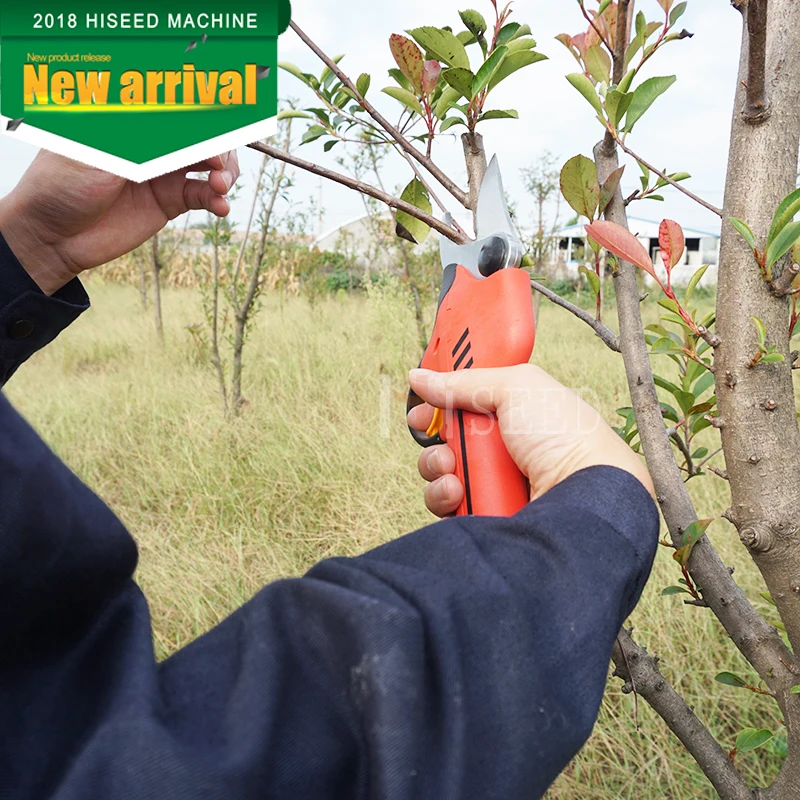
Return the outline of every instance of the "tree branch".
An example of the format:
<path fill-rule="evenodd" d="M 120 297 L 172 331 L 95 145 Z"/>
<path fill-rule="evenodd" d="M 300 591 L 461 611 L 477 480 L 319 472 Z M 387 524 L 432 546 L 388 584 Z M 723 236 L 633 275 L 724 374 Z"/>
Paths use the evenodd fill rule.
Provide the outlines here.
<path fill-rule="evenodd" d="M 714 737 L 680 696 L 659 671 L 657 659 L 649 655 L 645 649 L 636 644 L 629 633 L 622 630 L 612 651 L 616 668 L 614 675 L 626 681 L 626 690 L 639 693 L 664 721 L 670 729 L 690 753 L 714 787 L 722 800 L 753 800 L 756 796 Z"/>
<path fill-rule="evenodd" d="M 746 101 L 743 117 L 749 124 L 758 125 L 766 121 L 770 114 L 770 110 L 766 90 L 766 62 L 767 40 L 768 0 L 749 0 L 747 8 L 746 19 L 749 40 L 748 55 L 748 67 L 746 89 Z"/>
<path fill-rule="evenodd" d="M 723 217 L 723 211 L 704 200 L 679 183 L 675 181 L 667 175 L 653 166 L 629 148 L 617 134 L 613 131 L 612 135 L 614 139 L 623 151 L 633 158 L 643 166 L 663 180 L 708 210 L 720 217 Z"/>
<path fill-rule="evenodd" d="M 632 264 L 621 260 L 615 278 L 621 349 L 625 366 L 629 389 L 647 465 L 653 478 L 660 507 L 675 547 L 681 547 L 684 531 L 698 518 L 676 460 L 664 423 L 644 335 L 636 270 Z M 689 562 L 689 573 L 705 599 L 736 645 L 770 688 L 786 685 L 787 677 L 786 663 L 794 663 L 794 657 L 774 628 L 768 625 L 747 599 L 707 538 L 703 537 L 694 547 Z M 605 138 L 595 147 L 594 154 L 601 185 L 619 166 L 618 150 L 612 132 L 607 129 Z M 625 28 L 620 26 L 620 19 L 626 22 L 627 6 L 621 2 L 618 7 L 618 38 L 613 67 L 615 76 L 624 66 L 624 54 L 627 47 Z M 627 212 L 619 186 L 604 213 L 606 219 L 628 228 Z"/>
<path fill-rule="evenodd" d="M 346 176 L 295 156 L 271 145 L 261 142 L 248 144 L 250 148 L 309 172 L 340 184 L 381 201 L 390 207 L 402 211 L 422 221 L 438 232 L 456 243 L 461 244 L 468 242 L 468 237 L 448 226 L 443 222 L 412 205 L 362 181 Z"/>
<path fill-rule="evenodd" d="M 359 93 L 356 86 L 331 58 L 326 55 L 299 27 L 293 20 L 290 26 L 300 38 L 326 65 L 347 88 L 358 98 L 358 102 L 373 119 L 391 135 L 401 148 L 428 170 L 431 175 L 460 203 L 465 207 L 469 208 L 467 195 L 427 156 L 418 150 Z"/>
<path fill-rule="evenodd" d="M 793 264 L 788 268 L 777 278 L 770 283 L 770 288 L 773 294 L 779 297 L 786 296 L 795 293 L 793 286 L 794 281 L 800 273 L 800 264 Z"/>
<path fill-rule="evenodd" d="M 531 287 L 556 305 L 568 311 L 591 327 L 599 338 L 614 352 L 621 352 L 617 335 L 607 326 L 598 320 L 591 314 L 566 300 L 545 286 L 535 281 L 531 281 Z"/>
<path fill-rule="evenodd" d="M 583 0 L 580 0 L 580 7 L 583 15 L 598 36 L 610 53 L 614 50 L 606 39 L 601 31 L 596 24 L 595 20 L 588 13 L 585 8 Z"/>

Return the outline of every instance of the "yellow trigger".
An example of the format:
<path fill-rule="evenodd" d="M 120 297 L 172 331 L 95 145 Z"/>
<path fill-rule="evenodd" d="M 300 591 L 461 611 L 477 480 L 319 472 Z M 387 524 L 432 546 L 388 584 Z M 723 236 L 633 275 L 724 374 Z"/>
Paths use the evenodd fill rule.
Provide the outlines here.
<path fill-rule="evenodd" d="M 442 428 L 444 427 L 445 419 L 444 410 L 436 408 L 434 416 L 430 426 L 429 427 L 426 432 L 427 437 L 431 438 L 439 434 Z"/>

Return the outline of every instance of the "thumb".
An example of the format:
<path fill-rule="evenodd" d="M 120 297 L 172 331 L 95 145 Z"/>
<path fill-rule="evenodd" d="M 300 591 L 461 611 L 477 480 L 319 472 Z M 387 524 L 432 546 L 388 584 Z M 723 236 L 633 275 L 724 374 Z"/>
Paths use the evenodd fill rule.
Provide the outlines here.
<path fill-rule="evenodd" d="M 474 369 L 443 373 L 422 369 L 414 369 L 408 374 L 411 387 L 422 399 L 433 407 L 442 409 L 453 408 L 484 413 L 496 412 L 502 393 L 502 389 L 510 384 L 512 368 L 494 368 L 490 369 Z"/>

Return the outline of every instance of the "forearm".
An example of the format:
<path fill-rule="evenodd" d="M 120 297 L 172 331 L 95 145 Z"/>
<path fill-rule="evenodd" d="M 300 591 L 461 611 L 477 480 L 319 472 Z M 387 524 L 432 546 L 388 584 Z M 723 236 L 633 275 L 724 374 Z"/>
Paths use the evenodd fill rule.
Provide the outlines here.
<path fill-rule="evenodd" d="M 78 280 L 74 279 L 50 296 L 45 294 L 29 272 L 22 265 L 4 238 L 4 229 L 0 226 L 0 386 L 4 385 L 19 366 L 35 352 L 51 342 L 65 328 L 89 307 L 89 299 Z"/>

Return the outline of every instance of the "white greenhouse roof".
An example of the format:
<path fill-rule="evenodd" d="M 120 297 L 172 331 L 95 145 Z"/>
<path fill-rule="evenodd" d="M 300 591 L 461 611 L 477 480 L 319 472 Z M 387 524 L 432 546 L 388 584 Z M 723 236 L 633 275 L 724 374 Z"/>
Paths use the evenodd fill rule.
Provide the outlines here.
<path fill-rule="evenodd" d="M 649 238 L 658 239 L 660 222 L 633 217 L 629 217 L 629 227 L 632 233 L 641 238 Z M 585 238 L 585 229 L 586 221 L 557 231 L 554 235 L 561 238 Z M 708 238 L 719 239 L 720 235 L 716 233 L 694 229 L 681 225 L 686 239 L 696 239 Z"/>

